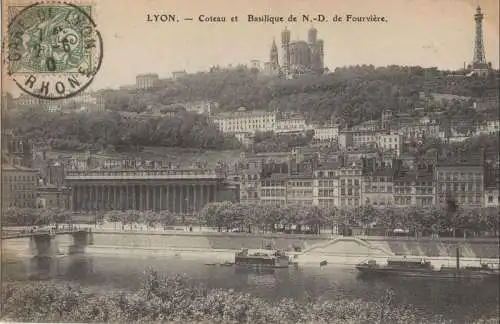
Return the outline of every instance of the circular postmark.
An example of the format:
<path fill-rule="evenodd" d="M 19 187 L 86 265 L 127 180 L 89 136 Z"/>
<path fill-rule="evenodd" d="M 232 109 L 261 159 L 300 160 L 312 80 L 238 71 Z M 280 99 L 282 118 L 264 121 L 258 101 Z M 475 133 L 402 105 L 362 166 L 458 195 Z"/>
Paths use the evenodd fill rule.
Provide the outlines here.
<path fill-rule="evenodd" d="M 9 14 L 12 14 L 7 33 L 5 61 L 8 74 L 11 78 L 24 92 L 41 99 L 64 99 L 75 95 L 89 86 L 100 67 L 102 61 L 103 47 L 101 35 L 91 17 L 92 5 L 76 5 L 68 3 L 36 3 L 23 8 L 15 7 L 9 7 Z"/>

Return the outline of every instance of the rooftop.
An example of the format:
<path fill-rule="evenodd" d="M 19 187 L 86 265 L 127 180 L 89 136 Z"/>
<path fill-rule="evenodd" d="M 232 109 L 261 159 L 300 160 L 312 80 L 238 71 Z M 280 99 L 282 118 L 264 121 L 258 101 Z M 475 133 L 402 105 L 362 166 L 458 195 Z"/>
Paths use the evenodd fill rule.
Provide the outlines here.
<path fill-rule="evenodd" d="M 166 179 L 219 179 L 224 176 L 212 170 L 193 169 L 189 170 L 169 169 L 156 169 L 152 170 L 128 169 L 112 170 L 100 169 L 98 170 L 72 171 L 68 171 L 65 177 L 66 180 L 113 180 L 136 179 L 153 179 L 157 180 Z"/>
<path fill-rule="evenodd" d="M 22 166 L 18 165 L 5 165 L 5 164 L 1 166 L 2 171 L 19 171 L 34 172 L 38 172 L 38 170 Z"/>

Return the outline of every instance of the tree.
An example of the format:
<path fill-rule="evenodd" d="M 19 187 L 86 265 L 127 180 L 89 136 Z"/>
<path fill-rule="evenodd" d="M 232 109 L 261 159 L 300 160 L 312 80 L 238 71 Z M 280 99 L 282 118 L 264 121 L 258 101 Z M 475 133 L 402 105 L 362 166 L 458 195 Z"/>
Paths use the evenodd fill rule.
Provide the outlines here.
<path fill-rule="evenodd" d="M 333 206 L 327 208 L 325 208 L 324 212 L 325 218 L 325 222 L 331 229 L 331 233 L 333 236 L 334 232 L 334 228 L 340 224 L 340 211 L 337 207 Z"/>
<path fill-rule="evenodd" d="M 497 207 L 490 207 L 483 210 L 482 211 L 482 217 L 485 219 L 485 223 L 487 224 L 488 229 L 492 232 L 493 236 L 498 236 L 499 234 L 500 220 L 500 209 Z"/>
<path fill-rule="evenodd" d="M 421 209 L 414 206 L 412 206 L 406 209 L 405 209 L 403 213 L 406 217 L 407 222 L 406 224 L 410 232 L 413 235 L 417 237 L 420 236 L 423 229 L 423 223 L 422 225 L 423 215 L 424 211 Z"/>
<path fill-rule="evenodd" d="M 233 149 L 241 146 L 234 136 L 226 136 L 206 116 L 189 113 L 180 114 L 174 117 L 162 117 L 126 116 L 116 112 L 79 114 L 75 113 L 62 114 L 55 119 L 53 114 L 41 111 L 27 112 L 9 115 L 13 127 L 12 132 L 34 142 L 41 142 L 50 145 L 53 149 L 79 151 L 86 150 L 91 148 L 103 150 L 113 148 L 117 150 L 132 151 L 144 146 L 161 147 L 184 147 L 218 149 Z"/>
<path fill-rule="evenodd" d="M 222 209 L 223 206 L 222 203 L 217 202 L 213 202 L 205 205 L 200 215 L 201 217 L 201 221 L 209 226 L 217 228 L 220 233 L 222 229 L 226 225 Z"/>
<path fill-rule="evenodd" d="M 139 214 L 139 218 L 141 222 L 145 223 L 148 229 L 150 228 L 148 227 L 155 227 L 159 222 L 160 218 L 160 214 L 157 213 L 152 211 L 144 211 Z"/>
<path fill-rule="evenodd" d="M 104 214 L 104 218 L 108 221 L 114 223 L 114 226 L 116 230 L 116 223 L 121 221 L 120 211 L 112 210 L 110 211 L 109 211 Z"/>
<path fill-rule="evenodd" d="M 164 226 L 172 225 L 177 222 L 176 221 L 176 220 L 173 213 L 167 210 L 161 210 L 159 213 L 158 217 L 158 221 Z"/>
<path fill-rule="evenodd" d="M 377 210 L 370 204 L 366 204 L 362 206 L 361 205 L 360 216 L 360 222 L 366 236 L 367 227 L 378 219 Z"/>
<path fill-rule="evenodd" d="M 398 219 L 399 213 L 394 209 L 389 209 L 384 213 L 383 214 L 381 220 L 381 222 L 386 229 L 386 235 L 391 234 L 392 234 L 397 227 L 398 226 L 399 218 Z"/>

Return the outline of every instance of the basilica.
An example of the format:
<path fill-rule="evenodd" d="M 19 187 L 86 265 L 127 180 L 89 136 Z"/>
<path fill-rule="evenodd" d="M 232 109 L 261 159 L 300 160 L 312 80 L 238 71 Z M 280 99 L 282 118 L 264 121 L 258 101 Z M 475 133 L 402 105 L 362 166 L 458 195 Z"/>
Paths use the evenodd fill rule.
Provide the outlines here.
<path fill-rule="evenodd" d="M 307 42 L 303 40 L 291 41 L 291 32 L 285 27 L 281 34 L 281 60 L 275 40 L 273 40 L 270 53 L 270 60 L 266 64 L 266 73 L 286 78 L 294 78 L 304 74 L 312 73 L 321 74 L 324 72 L 324 43 L 322 39 L 317 39 L 317 30 L 313 27 L 309 29 Z"/>

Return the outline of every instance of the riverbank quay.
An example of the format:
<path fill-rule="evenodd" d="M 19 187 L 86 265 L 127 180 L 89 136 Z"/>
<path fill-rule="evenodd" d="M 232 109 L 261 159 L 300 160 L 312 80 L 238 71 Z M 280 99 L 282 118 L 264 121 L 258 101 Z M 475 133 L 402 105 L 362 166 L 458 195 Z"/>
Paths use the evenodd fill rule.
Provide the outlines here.
<path fill-rule="evenodd" d="M 316 235 L 302 234 L 259 234 L 216 232 L 194 232 L 176 230 L 164 231 L 116 230 L 108 229 L 102 230 L 98 228 L 92 228 L 92 243 L 85 248 L 85 253 L 125 256 L 130 254 L 148 256 L 169 256 L 193 259 L 204 259 L 222 262 L 234 260 L 234 253 L 244 248 L 251 249 L 271 248 L 285 250 L 298 264 L 313 265 L 325 261 L 329 264 L 352 265 L 367 259 L 383 260 L 393 256 L 425 257 L 437 266 L 454 264 L 457 246 L 460 250 L 461 263 L 465 265 L 476 265 L 480 262 L 499 264 L 499 247 L 498 238 L 425 238 L 397 237 L 357 236 L 342 236 L 327 234 Z M 8 259 L 28 257 L 34 253 L 28 236 L 3 240 L 3 259 Z M 68 235 L 61 234 L 54 237 L 57 254 L 66 254 L 73 239 Z"/>

